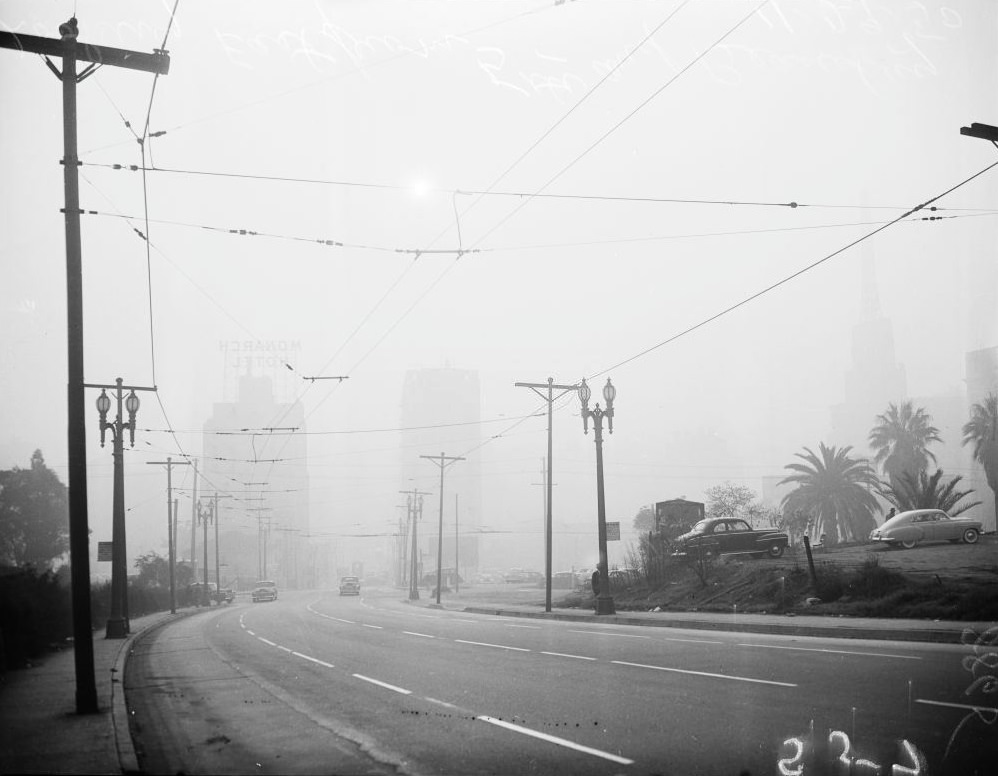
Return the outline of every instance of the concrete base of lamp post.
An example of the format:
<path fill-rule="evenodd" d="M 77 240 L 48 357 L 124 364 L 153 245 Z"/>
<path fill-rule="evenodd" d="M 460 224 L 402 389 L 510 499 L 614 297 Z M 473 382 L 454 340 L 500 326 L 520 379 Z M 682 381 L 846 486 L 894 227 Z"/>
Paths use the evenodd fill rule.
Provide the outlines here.
<path fill-rule="evenodd" d="M 126 621 L 122 618 L 115 618 L 113 619 L 108 619 L 106 623 L 106 630 L 105 639 L 124 639 L 127 635 Z"/>
<path fill-rule="evenodd" d="M 597 596 L 596 601 L 596 606 L 595 611 L 596 615 L 612 615 L 616 613 L 614 603 L 612 597 L 608 596 Z"/>

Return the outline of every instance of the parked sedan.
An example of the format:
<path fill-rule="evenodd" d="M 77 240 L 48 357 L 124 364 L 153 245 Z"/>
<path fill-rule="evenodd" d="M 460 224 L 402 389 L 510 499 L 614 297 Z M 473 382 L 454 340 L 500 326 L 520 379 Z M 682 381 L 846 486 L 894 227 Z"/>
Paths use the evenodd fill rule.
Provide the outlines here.
<path fill-rule="evenodd" d="M 878 528 L 873 530 L 869 537 L 871 541 L 911 549 L 921 543 L 936 541 L 964 542 L 970 544 L 977 543 L 983 522 L 963 517 L 950 518 L 944 511 L 935 509 L 922 509 L 902 512 L 887 520 Z"/>
<path fill-rule="evenodd" d="M 702 550 L 714 554 L 749 554 L 755 557 L 769 556 L 775 558 L 781 557 L 789 543 L 789 535 L 781 531 L 753 529 L 745 520 L 735 518 L 710 518 L 699 522 L 688 532 L 678 537 L 677 542 L 682 548 L 681 552 L 686 554 Z"/>

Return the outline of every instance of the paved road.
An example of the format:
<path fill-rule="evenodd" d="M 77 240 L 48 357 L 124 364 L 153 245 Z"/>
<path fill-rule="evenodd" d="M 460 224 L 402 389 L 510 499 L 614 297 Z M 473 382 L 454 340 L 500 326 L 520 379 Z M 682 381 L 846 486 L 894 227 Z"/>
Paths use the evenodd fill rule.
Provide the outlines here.
<path fill-rule="evenodd" d="M 988 773 L 998 758 L 998 727 L 986 712 L 974 711 L 966 693 L 979 667 L 969 646 L 785 637 L 494 617 L 407 605 L 392 594 L 347 598 L 314 594 L 286 594 L 276 603 L 235 605 L 175 622 L 139 641 L 127 666 L 126 687 L 140 764 L 145 773 L 374 773 L 699 774 L 845 773 L 843 762 L 853 760 L 853 773 L 874 773 L 873 763 L 893 773 Z"/>

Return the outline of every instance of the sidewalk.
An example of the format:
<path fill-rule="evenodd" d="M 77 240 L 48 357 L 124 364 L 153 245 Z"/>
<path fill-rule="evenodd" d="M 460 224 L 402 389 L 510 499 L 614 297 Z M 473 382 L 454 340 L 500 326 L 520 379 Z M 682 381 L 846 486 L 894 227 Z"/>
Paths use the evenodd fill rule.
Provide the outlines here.
<path fill-rule="evenodd" d="M 129 731 L 122 684 L 125 660 L 133 640 L 142 631 L 166 621 L 188 615 L 183 611 L 175 615 L 160 613 L 130 620 L 130 637 L 120 640 L 109 640 L 96 631 L 93 638 L 95 676 L 99 710 L 96 714 L 78 715 L 75 702 L 76 682 L 73 650 L 69 648 L 42 657 L 31 668 L 8 672 L 0 681 L 0 774 L 103 774 L 138 773 L 138 766 Z"/>

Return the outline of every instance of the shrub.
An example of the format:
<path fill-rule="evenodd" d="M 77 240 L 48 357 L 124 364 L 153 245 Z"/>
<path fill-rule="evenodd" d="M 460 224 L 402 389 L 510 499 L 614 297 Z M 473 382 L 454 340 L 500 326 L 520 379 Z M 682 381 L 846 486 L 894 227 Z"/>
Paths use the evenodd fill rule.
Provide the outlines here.
<path fill-rule="evenodd" d="M 855 598 L 864 599 L 881 598 L 904 584 L 904 579 L 901 573 L 881 566 L 879 556 L 870 554 L 864 562 L 852 576 L 848 588 L 850 595 Z"/>
<path fill-rule="evenodd" d="M 0 669 L 21 668 L 32 659 L 44 653 L 51 645 L 63 643 L 72 632 L 70 597 L 67 573 L 49 571 L 39 572 L 30 566 L 25 568 L 5 570 L 0 581 Z"/>
<path fill-rule="evenodd" d="M 821 565 L 820 569 L 816 569 L 817 582 L 815 586 L 815 594 L 824 602 L 836 601 L 843 596 L 847 589 L 847 583 L 845 575 L 838 566 L 826 563 Z"/>

